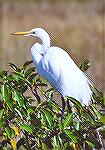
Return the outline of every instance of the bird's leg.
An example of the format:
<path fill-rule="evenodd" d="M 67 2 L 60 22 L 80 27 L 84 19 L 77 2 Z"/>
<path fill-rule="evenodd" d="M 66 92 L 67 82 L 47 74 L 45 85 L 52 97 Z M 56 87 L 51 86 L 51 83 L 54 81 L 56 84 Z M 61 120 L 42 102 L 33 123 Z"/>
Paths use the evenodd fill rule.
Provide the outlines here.
<path fill-rule="evenodd" d="M 74 118 L 77 118 L 78 120 L 78 121 L 82 122 L 79 117 L 77 113 L 77 110 L 74 106 L 72 102 L 70 102 L 70 99 L 67 99 L 67 105 L 68 111 L 69 113 L 73 113 Z"/>
<path fill-rule="evenodd" d="M 65 107 L 66 105 L 64 97 L 61 95 L 62 105 L 62 116 L 61 121 L 63 119 Z"/>
<path fill-rule="evenodd" d="M 69 100 L 67 98 L 67 104 L 68 112 L 72 113 L 72 108 Z"/>

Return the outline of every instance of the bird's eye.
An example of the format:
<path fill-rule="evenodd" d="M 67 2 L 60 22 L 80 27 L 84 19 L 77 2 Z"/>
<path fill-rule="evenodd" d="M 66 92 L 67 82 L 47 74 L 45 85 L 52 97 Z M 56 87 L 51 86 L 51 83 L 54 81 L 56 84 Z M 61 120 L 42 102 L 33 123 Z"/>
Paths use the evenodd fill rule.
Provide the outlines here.
<path fill-rule="evenodd" d="M 35 31 L 31 32 L 34 34 L 35 34 Z"/>

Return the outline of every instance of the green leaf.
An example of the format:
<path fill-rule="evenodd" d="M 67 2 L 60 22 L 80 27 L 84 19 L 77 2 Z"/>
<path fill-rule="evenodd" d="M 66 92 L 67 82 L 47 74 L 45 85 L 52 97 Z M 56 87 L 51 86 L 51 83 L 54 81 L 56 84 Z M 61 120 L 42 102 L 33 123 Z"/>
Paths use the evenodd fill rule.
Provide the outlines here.
<path fill-rule="evenodd" d="M 54 88 L 51 87 L 51 88 L 45 91 L 45 93 L 48 93 L 56 91 L 54 89 Z"/>
<path fill-rule="evenodd" d="M 54 108 L 57 112 L 57 114 L 60 110 L 61 112 L 60 106 L 54 101 L 50 100 L 49 102 L 51 106 L 55 107 Z"/>
<path fill-rule="evenodd" d="M 14 80 L 13 75 L 12 76 L 11 74 L 7 76 L 7 80 L 9 81 L 13 81 Z"/>
<path fill-rule="evenodd" d="M 88 141 L 85 142 L 92 148 L 95 148 L 95 146 L 92 142 Z"/>
<path fill-rule="evenodd" d="M 105 115 L 104 115 L 98 120 L 98 122 L 102 122 L 105 126 Z"/>
<path fill-rule="evenodd" d="M 3 79 L 3 77 L 7 77 L 8 73 L 8 71 L 1 71 L 0 69 L 0 78 Z"/>
<path fill-rule="evenodd" d="M 90 123 L 90 119 L 89 121 L 85 118 L 83 118 L 82 123 L 82 127 L 84 130 L 88 130 L 86 129 L 90 127 L 88 126 L 93 126 L 91 122 Z M 90 130 L 89 129 L 89 131 L 90 131 Z"/>
<path fill-rule="evenodd" d="M 23 74 L 19 72 L 13 72 L 14 75 L 18 77 L 23 81 L 24 81 L 30 88 L 31 84 L 25 77 L 24 74 Z"/>
<path fill-rule="evenodd" d="M 43 114 L 45 118 L 47 123 L 48 123 L 48 126 L 51 130 L 52 128 L 52 122 L 53 118 L 51 113 L 46 109 L 44 109 L 40 111 L 43 113 Z"/>
<path fill-rule="evenodd" d="M 23 137 L 19 139 L 16 145 L 17 145 L 17 149 L 19 149 L 21 145 L 24 145 L 25 143 L 25 139 Z"/>
<path fill-rule="evenodd" d="M 30 75 L 28 79 L 31 83 L 32 81 L 37 74 L 38 76 L 38 73 L 34 73 Z"/>
<path fill-rule="evenodd" d="M 13 111 L 9 112 L 8 115 L 4 115 L 4 121 L 9 120 L 7 121 L 11 121 L 14 117 L 15 119 L 15 111 L 11 112 Z M 15 110 L 15 108 L 13 109 Z"/>
<path fill-rule="evenodd" d="M 11 111 L 14 111 L 13 103 L 12 102 L 10 98 L 11 98 L 11 89 L 9 85 L 5 84 L 3 86 L 3 98 L 7 105 Z"/>
<path fill-rule="evenodd" d="M 56 147 L 56 150 L 60 150 L 60 139 L 59 141 L 60 137 L 58 134 L 58 136 L 54 136 L 53 140 L 54 146 L 55 149 Z"/>
<path fill-rule="evenodd" d="M 12 128 L 8 127 L 6 127 L 5 129 L 6 135 L 7 133 L 8 138 L 13 138 L 15 136 L 15 132 Z"/>
<path fill-rule="evenodd" d="M 36 86 L 42 86 L 47 87 L 47 84 L 45 83 L 37 83 Z"/>
<path fill-rule="evenodd" d="M 41 102 L 37 105 L 36 110 L 37 110 L 42 107 L 47 105 L 49 103 L 47 101 L 43 101 Z"/>
<path fill-rule="evenodd" d="M 100 119 L 102 115 L 101 114 L 97 109 L 98 108 L 94 108 L 96 107 L 91 105 L 92 110 L 93 110 L 98 118 L 99 119 Z"/>
<path fill-rule="evenodd" d="M 63 129 L 63 123 L 61 122 L 60 121 L 59 126 L 60 131 L 64 130 Z"/>
<path fill-rule="evenodd" d="M 32 113 L 33 114 L 30 114 L 31 121 L 31 125 L 32 125 L 36 128 L 34 129 L 39 129 L 41 126 L 42 125 L 40 120 L 36 115 Z"/>
<path fill-rule="evenodd" d="M 1 121 L 4 111 L 4 109 L 1 109 L 0 112 L 0 119 Z"/>
<path fill-rule="evenodd" d="M 34 79 L 35 83 L 36 82 L 40 80 L 39 76 L 35 76 Z"/>
<path fill-rule="evenodd" d="M 73 104 L 82 109 L 83 109 L 83 107 L 81 103 L 77 100 L 71 97 L 67 96 L 67 99 L 71 101 Z"/>
<path fill-rule="evenodd" d="M 27 112 L 28 116 L 35 111 L 33 109 L 28 107 L 28 108 Z"/>
<path fill-rule="evenodd" d="M 83 113 L 86 118 L 87 115 L 87 119 L 88 117 L 90 121 L 94 123 L 96 118 L 95 117 L 94 111 L 91 106 L 91 110 L 87 109 L 86 110 L 85 108 Z"/>
<path fill-rule="evenodd" d="M 25 131 L 31 133 L 32 133 L 34 128 L 33 127 L 32 125 L 27 124 L 24 124 L 20 125 L 20 128 Z"/>
<path fill-rule="evenodd" d="M 20 70 L 15 64 L 11 63 L 9 63 L 9 66 L 16 71 L 20 71 Z"/>
<path fill-rule="evenodd" d="M 10 87 L 6 84 L 5 84 L 2 86 L 3 90 L 3 98 L 6 102 L 7 101 L 9 100 L 11 96 L 11 92 Z"/>
<path fill-rule="evenodd" d="M 88 69 L 91 65 L 92 64 L 88 62 L 90 61 L 86 59 L 87 60 L 83 60 L 85 61 L 80 65 L 80 69 L 83 71 L 87 71 Z"/>
<path fill-rule="evenodd" d="M 102 146 L 99 141 L 95 139 L 92 135 L 90 135 L 86 137 L 86 141 L 91 142 L 94 146 L 95 148 L 100 149 L 102 148 Z"/>
<path fill-rule="evenodd" d="M 23 118 L 23 117 L 21 113 L 18 109 L 14 108 L 15 110 L 21 118 L 22 120 Z"/>
<path fill-rule="evenodd" d="M 76 130 L 79 131 L 80 129 L 80 123 L 79 120 L 75 126 Z"/>
<path fill-rule="evenodd" d="M 4 146 L 2 150 L 9 150 Z"/>
<path fill-rule="evenodd" d="M 20 92 L 16 91 L 14 91 L 14 98 L 13 99 L 19 103 L 17 104 L 21 107 L 25 106 L 24 105 L 24 98 L 21 94 Z"/>
<path fill-rule="evenodd" d="M 73 113 L 68 113 L 68 114 L 65 119 L 64 122 L 64 128 L 68 127 L 70 124 L 72 120 L 73 122 Z"/>
<path fill-rule="evenodd" d="M 25 73 L 25 76 L 26 78 L 31 75 L 31 74 L 35 72 L 35 67 L 33 67 L 29 68 Z"/>
<path fill-rule="evenodd" d="M 13 72 L 13 74 L 14 74 L 18 77 L 26 78 L 25 77 L 25 75 L 21 72 Z"/>
<path fill-rule="evenodd" d="M 104 132 L 105 135 L 105 125 L 103 126 L 98 129 L 100 132 Z"/>
<path fill-rule="evenodd" d="M 26 61 L 23 65 L 23 68 L 25 68 L 32 63 L 34 62 L 31 60 L 30 61 Z"/>
<path fill-rule="evenodd" d="M 67 100 L 71 100 L 69 101 L 72 102 L 74 106 L 75 109 L 76 107 L 76 111 L 77 111 L 79 115 L 82 115 L 83 107 L 81 103 L 77 100 L 71 97 L 67 96 Z"/>
<path fill-rule="evenodd" d="M 105 95 L 103 98 L 103 106 L 105 106 Z"/>
<path fill-rule="evenodd" d="M 78 137 L 73 134 L 72 131 L 68 130 L 70 129 L 65 129 L 64 131 L 67 136 L 72 140 L 72 142 L 76 144 L 77 142 L 78 144 Z"/>
<path fill-rule="evenodd" d="M 0 120 L 0 128 L 3 127 L 4 124 L 2 120 Z"/>
<path fill-rule="evenodd" d="M 8 100 L 4 99 L 7 101 L 5 101 L 7 105 L 11 111 L 14 111 L 13 103 L 9 98 Z"/>

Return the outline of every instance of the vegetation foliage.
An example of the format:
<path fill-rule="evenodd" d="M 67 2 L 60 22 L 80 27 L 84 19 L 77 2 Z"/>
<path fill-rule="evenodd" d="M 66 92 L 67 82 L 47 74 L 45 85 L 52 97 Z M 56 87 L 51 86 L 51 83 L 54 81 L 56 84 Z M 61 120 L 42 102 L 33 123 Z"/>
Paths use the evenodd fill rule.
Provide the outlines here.
<path fill-rule="evenodd" d="M 55 100 L 53 96 L 55 91 L 52 87 L 49 88 L 47 81 L 40 77 L 35 67 L 31 65 L 32 61 L 26 61 L 21 68 L 17 67 L 15 64 L 10 63 L 9 65 L 12 69 L 12 72 L 8 71 L 1 71 L 0 74 L 0 129 L 0 149 L 6 150 L 9 149 L 13 150 L 17 149 L 38 150 L 46 150 L 50 149 L 57 150 L 68 150 L 72 149 L 76 150 L 87 149 L 100 149 L 104 147 L 105 129 L 105 116 L 101 110 L 105 107 L 105 99 L 102 93 L 95 88 L 93 90 L 94 103 L 87 107 L 81 105 L 81 103 L 71 97 L 67 97 L 65 101 L 66 106 L 63 109 L 62 106 L 57 103 L 57 99 Z M 80 67 L 84 72 L 88 69 L 90 65 L 89 61 L 85 60 Z M 73 103 L 74 107 L 72 110 L 69 104 L 69 100 Z"/>

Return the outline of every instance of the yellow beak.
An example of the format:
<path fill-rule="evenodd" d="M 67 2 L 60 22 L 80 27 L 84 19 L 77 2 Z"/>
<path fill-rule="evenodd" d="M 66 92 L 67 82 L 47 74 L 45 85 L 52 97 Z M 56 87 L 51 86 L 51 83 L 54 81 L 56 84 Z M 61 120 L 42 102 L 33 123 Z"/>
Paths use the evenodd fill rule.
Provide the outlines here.
<path fill-rule="evenodd" d="M 11 33 L 11 35 L 27 35 L 31 33 L 31 31 L 27 31 L 25 32 L 19 32 Z"/>

